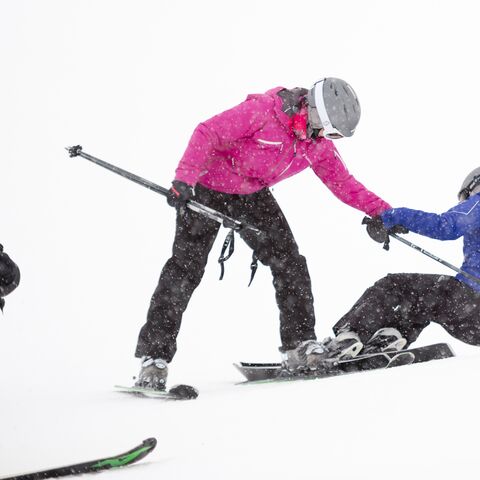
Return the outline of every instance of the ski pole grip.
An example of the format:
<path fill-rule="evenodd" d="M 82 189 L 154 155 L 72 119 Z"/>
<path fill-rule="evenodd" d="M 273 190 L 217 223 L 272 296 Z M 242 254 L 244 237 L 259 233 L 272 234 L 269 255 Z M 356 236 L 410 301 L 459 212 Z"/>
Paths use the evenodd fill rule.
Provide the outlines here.
<path fill-rule="evenodd" d="M 67 147 L 66 148 L 67 152 L 68 151 L 70 157 L 75 157 L 80 155 L 82 151 L 82 146 L 80 145 L 75 145 L 77 146 Z"/>

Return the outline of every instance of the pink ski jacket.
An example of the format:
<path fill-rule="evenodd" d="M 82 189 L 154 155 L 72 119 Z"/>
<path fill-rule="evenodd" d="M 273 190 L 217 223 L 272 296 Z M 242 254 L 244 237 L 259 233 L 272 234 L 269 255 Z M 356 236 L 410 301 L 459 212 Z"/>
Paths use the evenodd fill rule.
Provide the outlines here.
<path fill-rule="evenodd" d="M 373 217 L 392 207 L 366 188 L 349 173 L 331 140 L 323 138 L 299 140 L 290 126 L 290 117 L 282 111 L 282 99 L 277 94 L 284 87 L 278 87 L 263 94 L 250 94 L 245 101 L 233 108 L 217 115 L 198 125 L 176 170 L 176 179 L 193 186 L 198 183 L 212 190 L 233 194 L 250 194 L 275 184 L 310 167 L 335 196 L 345 203 Z"/>

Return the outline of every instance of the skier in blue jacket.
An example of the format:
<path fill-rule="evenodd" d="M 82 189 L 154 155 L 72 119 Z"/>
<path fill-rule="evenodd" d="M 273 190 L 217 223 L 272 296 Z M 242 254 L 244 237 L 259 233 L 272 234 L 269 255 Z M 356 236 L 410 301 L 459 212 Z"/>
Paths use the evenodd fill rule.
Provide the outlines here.
<path fill-rule="evenodd" d="M 396 208 L 388 210 L 370 220 L 366 230 L 375 241 L 382 242 L 388 240 L 388 229 L 395 225 L 401 225 L 412 232 L 440 240 L 453 240 L 463 237 L 464 260 L 461 269 L 479 279 L 478 282 L 461 274 L 454 276 L 433 274 L 407 273 L 389 274 L 367 289 L 350 310 L 332 327 L 336 337 L 325 340 L 328 356 L 345 358 L 380 350 L 401 350 L 415 341 L 423 329 L 431 322 L 438 323 L 455 338 L 472 345 L 480 345 L 480 167 L 467 176 L 458 195 L 460 203 L 444 213 L 437 214 L 404 208 Z"/>

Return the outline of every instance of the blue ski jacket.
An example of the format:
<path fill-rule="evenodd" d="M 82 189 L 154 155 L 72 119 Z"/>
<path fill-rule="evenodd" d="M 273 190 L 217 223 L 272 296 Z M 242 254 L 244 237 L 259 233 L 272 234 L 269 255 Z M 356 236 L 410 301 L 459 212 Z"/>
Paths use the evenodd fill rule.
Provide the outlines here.
<path fill-rule="evenodd" d="M 413 232 L 432 238 L 440 240 L 454 240 L 463 236 L 464 245 L 463 249 L 464 259 L 461 269 L 475 276 L 480 278 L 480 193 L 460 203 L 446 212 L 441 214 L 428 213 L 423 211 L 404 208 L 396 208 L 385 211 L 381 215 L 384 225 L 389 228 L 395 225 L 401 225 Z M 457 273 L 456 278 L 468 285 L 476 291 L 480 293 L 480 284 Z"/>

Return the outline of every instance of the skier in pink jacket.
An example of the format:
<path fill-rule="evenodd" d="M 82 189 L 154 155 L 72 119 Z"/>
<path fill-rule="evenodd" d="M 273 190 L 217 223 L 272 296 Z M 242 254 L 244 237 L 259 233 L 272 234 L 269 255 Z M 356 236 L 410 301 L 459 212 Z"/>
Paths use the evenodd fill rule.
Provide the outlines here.
<path fill-rule="evenodd" d="M 176 232 L 172 255 L 163 268 L 158 285 L 152 297 L 146 323 L 140 331 L 136 354 L 143 361 L 136 386 L 165 390 L 168 366 L 176 351 L 176 341 L 182 317 L 193 292 L 201 281 L 210 251 L 218 232 L 219 224 L 184 207 L 188 200 L 193 199 L 232 217 L 253 225 L 262 231 L 261 236 L 247 230 L 238 232 L 260 261 L 271 269 L 280 315 L 281 352 L 285 363 L 289 369 L 315 365 L 315 358 L 322 357 L 323 347 L 316 339 L 314 310 L 310 279 L 305 258 L 301 255 L 289 226 L 269 187 L 309 167 L 341 201 L 373 217 L 390 208 L 389 204 L 367 189 L 350 174 L 331 140 L 352 136 L 360 118 L 360 106 L 355 92 L 345 81 L 335 78 L 325 78 L 316 83 L 310 90 L 302 88 L 289 89 L 278 87 L 261 94 L 249 95 L 244 102 L 198 125 L 177 168 L 168 197 L 169 204 L 177 208 Z"/>

